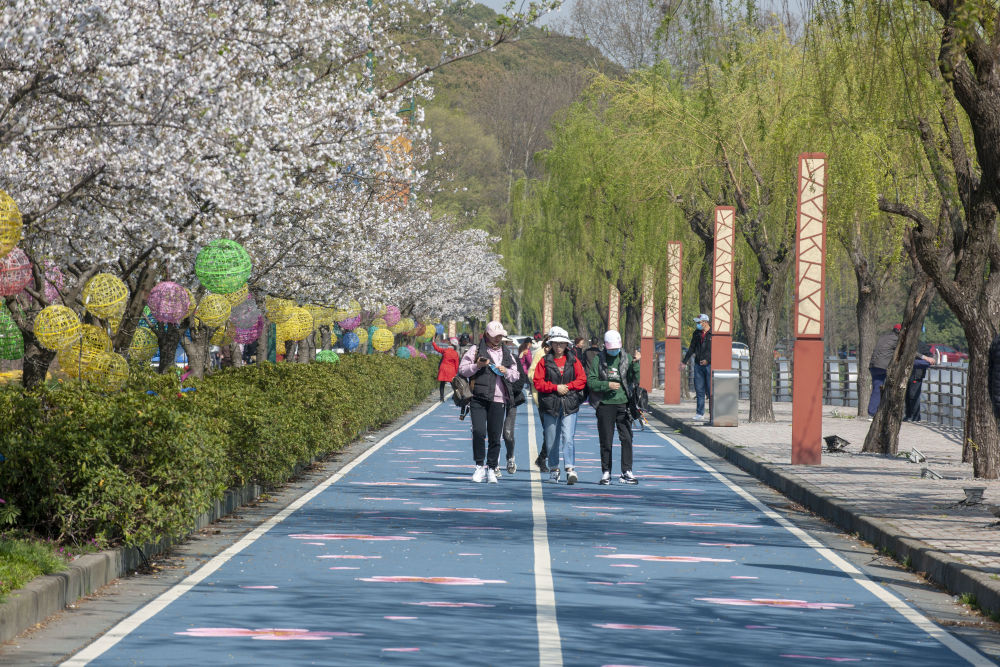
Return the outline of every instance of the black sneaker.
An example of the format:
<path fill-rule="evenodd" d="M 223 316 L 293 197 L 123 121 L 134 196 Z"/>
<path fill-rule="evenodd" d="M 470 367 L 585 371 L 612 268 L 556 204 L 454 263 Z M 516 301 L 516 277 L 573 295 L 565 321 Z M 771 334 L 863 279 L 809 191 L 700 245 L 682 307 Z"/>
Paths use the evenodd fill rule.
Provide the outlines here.
<path fill-rule="evenodd" d="M 627 484 L 638 484 L 638 480 L 633 474 L 631 470 L 629 470 L 622 473 L 619 478 L 620 483 Z"/>
<path fill-rule="evenodd" d="M 547 461 L 540 455 L 535 459 L 535 464 L 538 468 L 541 473 L 546 473 L 550 471 L 547 465 Z"/>

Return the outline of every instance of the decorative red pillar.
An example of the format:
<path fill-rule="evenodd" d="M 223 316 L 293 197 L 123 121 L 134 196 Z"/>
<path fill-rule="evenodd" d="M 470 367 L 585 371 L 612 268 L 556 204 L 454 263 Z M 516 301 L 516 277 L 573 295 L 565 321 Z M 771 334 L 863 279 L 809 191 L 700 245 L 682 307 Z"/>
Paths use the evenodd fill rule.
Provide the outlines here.
<path fill-rule="evenodd" d="M 732 337 L 734 304 L 733 283 L 734 250 L 735 242 L 735 207 L 717 206 L 715 210 L 713 290 L 712 337 L 712 370 L 732 370 Z"/>
<path fill-rule="evenodd" d="M 681 374 L 679 370 L 681 362 L 681 317 L 682 295 L 682 243 L 677 241 L 667 243 L 667 271 L 665 317 L 664 394 L 664 404 L 676 405 L 680 403 L 681 387 Z"/>
<path fill-rule="evenodd" d="M 609 292 L 608 323 L 608 330 L 619 331 L 620 309 L 620 294 L 615 285 L 611 285 Z"/>
<path fill-rule="evenodd" d="M 640 387 L 652 391 L 655 349 L 654 332 L 655 304 L 655 285 L 653 268 L 644 265 L 643 278 L 642 306 L 641 317 L 641 334 L 640 351 L 642 356 L 640 362 Z"/>
<path fill-rule="evenodd" d="M 501 321 L 501 288 L 495 287 L 493 294 L 492 321 Z"/>
<path fill-rule="evenodd" d="M 543 300 L 543 333 L 547 333 L 553 326 L 553 285 L 551 282 L 545 285 Z"/>
<path fill-rule="evenodd" d="M 793 354 L 792 464 L 817 465 L 821 463 L 822 439 L 822 413 L 825 259 L 826 155 L 821 153 L 805 153 L 799 155 L 798 172 L 798 198 L 796 214 L 796 294 L 794 320 L 796 333 Z"/>

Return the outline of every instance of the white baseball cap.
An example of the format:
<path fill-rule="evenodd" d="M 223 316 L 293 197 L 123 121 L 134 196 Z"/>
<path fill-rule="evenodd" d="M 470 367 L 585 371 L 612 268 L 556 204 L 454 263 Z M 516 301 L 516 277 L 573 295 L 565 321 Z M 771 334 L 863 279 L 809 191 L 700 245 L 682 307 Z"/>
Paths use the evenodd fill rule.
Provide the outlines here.
<path fill-rule="evenodd" d="M 696 322 L 709 322 L 710 320 L 709 316 L 703 313 L 692 319 Z"/>
<path fill-rule="evenodd" d="M 565 329 L 554 325 L 548 332 L 548 343 L 559 342 L 564 342 L 568 344 L 572 343 Z"/>
<path fill-rule="evenodd" d="M 609 330 L 604 335 L 604 343 L 606 349 L 620 349 L 622 346 L 621 336 L 619 332 L 615 330 Z"/>

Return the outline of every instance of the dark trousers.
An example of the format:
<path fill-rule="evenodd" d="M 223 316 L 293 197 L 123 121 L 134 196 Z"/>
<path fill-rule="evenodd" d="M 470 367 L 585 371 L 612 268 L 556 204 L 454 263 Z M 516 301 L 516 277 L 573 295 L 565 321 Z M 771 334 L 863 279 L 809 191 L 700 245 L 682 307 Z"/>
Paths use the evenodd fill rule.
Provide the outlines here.
<path fill-rule="evenodd" d="M 542 443 L 538 458 L 541 460 L 547 460 L 548 455 L 549 445 L 547 438 L 547 434 L 544 428 L 542 428 L 543 434 Z M 536 409 L 538 413 L 539 420 L 541 423 L 541 410 L 536 401 Z"/>
<path fill-rule="evenodd" d="M 439 386 L 440 400 L 443 401 L 444 397 L 445 389 L 447 382 L 443 380 L 442 380 L 440 381 L 439 382 Z"/>
<path fill-rule="evenodd" d="M 602 403 L 597 408 L 596 413 L 600 447 L 602 471 L 612 471 L 612 446 L 615 428 L 617 428 L 621 445 L 621 471 L 624 472 L 632 469 L 633 457 L 632 434 L 632 421 L 624 404 L 608 404 Z"/>
<path fill-rule="evenodd" d="M 869 369 L 871 374 L 872 384 L 872 388 L 868 408 L 868 412 L 869 416 L 874 417 L 880 405 L 881 397 L 882 387 L 886 378 L 886 369 L 871 367 Z"/>
<path fill-rule="evenodd" d="M 505 405 L 501 402 L 485 402 L 474 398 L 471 402 L 471 417 L 473 433 L 472 439 L 474 459 L 477 465 L 485 464 L 489 467 L 497 467 L 499 458 L 503 425 L 505 418 Z M 486 446 L 487 438 L 489 444 L 488 453 Z"/>
<path fill-rule="evenodd" d="M 922 381 L 925 375 L 926 370 L 923 368 L 914 368 L 911 375 L 907 388 L 905 399 L 905 405 L 904 420 L 911 421 L 921 421 L 920 408 L 920 397 L 922 386 Z"/>
<path fill-rule="evenodd" d="M 503 439 L 506 451 L 506 457 L 509 459 L 514 457 L 515 445 L 515 432 L 517 412 L 517 406 L 513 404 L 507 408 L 502 432 Z"/>

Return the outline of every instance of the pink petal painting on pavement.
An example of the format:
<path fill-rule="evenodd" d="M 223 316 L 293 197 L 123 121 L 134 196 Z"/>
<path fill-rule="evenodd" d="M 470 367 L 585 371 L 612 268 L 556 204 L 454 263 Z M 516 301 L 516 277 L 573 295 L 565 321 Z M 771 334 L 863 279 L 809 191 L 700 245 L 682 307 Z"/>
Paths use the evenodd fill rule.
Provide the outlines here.
<path fill-rule="evenodd" d="M 419 511 L 448 512 L 483 513 L 508 513 L 513 510 L 508 509 L 489 509 L 471 508 L 459 507 L 455 508 L 443 507 L 421 507 Z"/>
<path fill-rule="evenodd" d="M 409 605 L 430 607 L 439 608 L 491 608 L 496 605 L 468 602 L 431 601 L 423 601 L 421 602 L 410 602 L 404 603 Z"/>
<path fill-rule="evenodd" d="M 649 525 L 663 525 L 686 526 L 713 527 L 751 528 L 760 528 L 764 526 L 753 524 L 723 523 L 703 522 L 656 522 L 648 521 L 642 523 Z"/>
<path fill-rule="evenodd" d="M 756 606 L 781 607 L 799 609 L 828 609 L 851 608 L 855 606 L 853 604 L 820 602 L 810 602 L 801 600 L 779 599 L 765 599 L 761 598 L 747 599 L 725 598 L 696 598 L 696 600 L 703 601 L 715 604 L 738 606 Z"/>
<path fill-rule="evenodd" d="M 328 569 L 333 570 L 357 570 L 361 569 L 359 567 L 345 566 L 334 566 L 336 567 L 331 567 Z"/>
<path fill-rule="evenodd" d="M 422 583 L 444 585 L 465 585 L 506 584 L 507 582 L 503 580 L 492 580 L 476 578 L 441 576 L 433 576 L 429 577 L 419 576 L 407 576 L 397 575 L 395 576 L 377 576 L 366 578 L 359 578 L 360 581 L 383 583 Z"/>
<path fill-rule="evenodd" d="M 387 620 L 416 620 L 419 618 L 415 616 L 384 616 L 383 618 Z"/>
<path fill-rule="evenodd" d="M 354 484 L 368 486 L 402 486 L 425 487 L 435 487 L 440 486 L 440 484 L 434 483 L 403 482 L 351 482 Z"/>
<path fill-rule="evenodd" d="M 723 562 L 728 563 L 735 562 L 731 559 L 721 559 L 705 557 L 681 556 L 658 556 L 642 554 L 603 554 L 595 556 L 598 558 L 638 560 L 652 562 L 683 562 L 688 563 L 711 562 Z"/>
<path fill-rule="evenodd" d="M 239 586 L 243 589 L 264 590 L 268 590 L 277 589 L 279 586 L 269 585 L 258 585 L 256 586 Z"/>
<path fill-rule="evenodd" d="M 800 659 L 819 660 L 835 662 L 857 662 L 862 660 L 858 658 L 836 657 L 828 657 L 792 654 L 781 654 L 780 657 L 787 658 Z"/>
<path fill-rule="evenodd" d="M 753 576 L 740 576 L 736 575 L 738 576 L 730 576 L 729 579 L 746 580 L 755 580 L 759 579 L 759 577 Z"/>
<path fill-rule="evenodd" d="M 421 650 L 416 647 L 401 647 L 399 648 L 386 648 L 380 649 L 384 652 L 418 652 Z"/>
<path fill-rule="evenodd" d="M 395 541 L 412 540 L 417 538 L 405 536 L 380 536 L 365 534 L 294 534 L 289 536 L 291 539 L 326 540 L 350 540 L 373 541 Z"/>
<path fill-rule="evenodd" d="M 651 625 L 619 624 L 617 623 L 605 623 L 601 624 L 591 624 L 595 627 L 606 629 L 633 630 L 666 631 L 680 631 L 680 628 L 671 626 Z"/>
<path fill-rule="evenodd" d="M 382 556 L 353 555 L 321 555 L 316 558 L 323 559 L 381 559 Z"/>
<path fill-rule="evenodd" d="M 256 640 L 282 641 L 299 640 L 313 641 L 330 639 L 334 637 L 354 637 L 363 636 L 364 633 L 312 631 L 305 629 L 271 628 L 254 629 L 240 628 L 190 628 L 186 631 L 173 633 L 177 635 L 218 638 L 247 637 Z"/>
<path fill-rule="evenodd" d="M 559 492 L 554 495 L 562 496 L 577 497 L 600 497 L 623 498 L 641 498 L 641 496 L 632 494 L 599 493 L 592 493 L 582 492 L 578 493 L 568 492 Z"/>
<path fill-rule="evenodd" d="M 727 543 L 721 542 L 717 543 L 705 542 L 699 542 L 699 546 L 711 546 L 734 547 L 750 547 L 754 546 L 753 544 L 739 543 Z"/>

